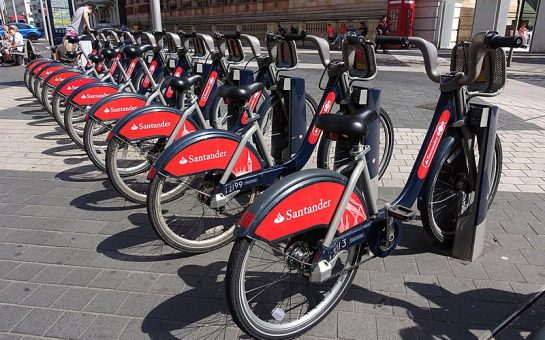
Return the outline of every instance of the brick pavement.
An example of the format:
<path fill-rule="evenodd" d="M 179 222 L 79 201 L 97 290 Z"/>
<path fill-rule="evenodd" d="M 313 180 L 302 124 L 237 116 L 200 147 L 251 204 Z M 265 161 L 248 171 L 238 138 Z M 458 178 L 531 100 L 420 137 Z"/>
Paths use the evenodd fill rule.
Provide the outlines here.
<path fill-rule="evenodd" d="M 131 339 L 146 338 L 158 339 L 181 338 L 187 339 L 234 338 L 241 334 L 229 317 L 224 300 L 223 279 L 230 245 L 208 254 L 186 257 L 161 244 L 153 233 L 143 208 L 126 202 L 112 190 L 105 175 L 96 172 L 81 152 L 34 101 L 21 83 L 22 70 L 14 68 L 0 68 L 0 316 L 0 339 L 17 339 L 30 337 Z M 539 116 L 540 90 L 528 83 L 511 80 L 502 96 L 491 99 L 502 103 L 501 128 L 504 151 L 504 171 L 500 190 L 488 215 L 486 254 L 473 264 L 447 257 L 448 250 L 434 245 L 417 223 L 407 226 L 401 246 L 391 257 L 368 261 L 360 269 L 351 291 L 328 318 L 302 338 L 307 339 L 341 339 L 446 338 L 461 339 L 477 337 L 494 327 L 502 318 L 545 284 L 545 189 L 542 184 L 545 154 L 542 149 L 545 136 L 539 119 L 515 125 L 515 121 Z M 382 198 L 391 197 L 402 185 L 432 113 L 427 107 L 436 100 L 437 88 L 426 79 L 415 57 L 400 54 L 393 56 L 379 56 L 383 66 L 374 84 L 384 89 L 383 102 L 396 127 L 396 154 L 382 184 Z M 504 338 L 514 338 L 526 335 L 534 324 L 521 322 L 512 327 Z M 299 71 L 308 81 L 307 89 L 317 84 L 319 75 L 314 68 L 304 68 Z M 545 305 L 535 306 L 536 319 L 545 318 Z M 521 93 L 530 98 L 523 110 L 517 111 Z M 411 82 L 410 89 L 399 85 Z"/>

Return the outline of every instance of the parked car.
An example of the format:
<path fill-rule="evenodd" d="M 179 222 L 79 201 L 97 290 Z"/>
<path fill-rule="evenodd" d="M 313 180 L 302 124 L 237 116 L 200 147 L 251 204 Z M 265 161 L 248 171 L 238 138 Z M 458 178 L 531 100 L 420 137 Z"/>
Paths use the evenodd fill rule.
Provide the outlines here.
<path fill-rule="evenodd" d="M 22 34 L 23 38 L 33 40 L 33 41 L 38 39 L 44 37 L 44 32 L 40 29 L 33 25 L 24 23 L 8 23 L 7 26 L 16 25 L 18 28 L 20 33 Z M 0 36 L 4 34 L 4 30 L 0 27 Z"/>

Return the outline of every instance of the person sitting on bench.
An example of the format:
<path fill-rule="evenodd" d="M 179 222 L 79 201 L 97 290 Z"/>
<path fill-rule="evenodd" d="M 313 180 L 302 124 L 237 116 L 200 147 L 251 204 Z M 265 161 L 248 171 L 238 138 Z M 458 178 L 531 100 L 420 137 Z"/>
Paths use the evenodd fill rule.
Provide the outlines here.
<path fill-rule="evenodd" d="M 6 47 L 2 49 L 2 55 L 5 62 L 9 62 L 13 61 L 13 57 L 12 52 L 23 52 L 24 46 L 24 39 L 22 35 L 18 31 L 17 26 L 13 25 L 9 27 L 9 33 L 11 37 L 11 41 Z"/>

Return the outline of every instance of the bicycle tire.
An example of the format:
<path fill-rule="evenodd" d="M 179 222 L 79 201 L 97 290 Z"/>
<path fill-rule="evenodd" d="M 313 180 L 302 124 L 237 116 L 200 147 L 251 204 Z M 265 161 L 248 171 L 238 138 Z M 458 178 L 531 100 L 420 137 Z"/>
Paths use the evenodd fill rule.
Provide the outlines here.
<path fill-rule="evenodd" d="M 316 302 L 317 306 L 307 314 L 303 314 L 298 321 L 294 321 L 292 326 L 286 326 L 284 330 L 278 325 L 259 318 L 252 309 L 245 294 L 262 287 L 268 288 L 276 285 L 275 275 L 286 274 L 285 269 L 277 267 L 278 265 L 270 259 L 274 254 L 271 252 L 265 256 L 272 264 L 252 267 L 251 275 L 246 275 L 246 264 L 249 260 L 251 250 L 259 241 L 246 238 L 240 238 L 235 241 L 228 261 L 225 282 L 225 286 L 228 307 L 235 323 L 247 334 L 253 338 L 262 339 L 291 339 L 299 336 L 313 327 L 326 317 L 335 307 L 343 297 L 349 288 L 357 272 L 358 267 L 352 268 L 343 275 L 338 276 L 333 287 L 338 286 L 336 290 L 332 290 L 328 295 L 324 294 L 322 302 Z M 361 257 L 363 247 L 357 246 L 352 248 L 347 258 L 345 266 L 357 263 Z M 277 286 L 275 290 L 262 294 L 264 290 L 256 294 L 251 300 L 260 294 L 265 299 L 272 299 L 276 297 L 278 291 L 282 291 L 280 295 L 286 295 L 290 293 L 282 286 Z M 269 307 L 267 316 L 281 322 L 274 315 L 275 310 L 282 307 L 282 303 L 270 301 L 269 306 L 260 307 L 264 309 Z M 260 280 L 257 269 L 271 267 L 271 273 Z M 261 284 L 265 282 L 272 282 L 244 292 L 246 285 L 252 287 L 251 279 Z M 299 287 L 300 295 L 310 294 L 307 289 L 303 288 L 296 282 L 293 286 L 294 291 Z M 320 284 L 314 282 L 309 285 L 311 290 L 331 283 L 332 279 Z M 292 290 L 292 268 L 288 270 L 289 284 L 288 288 Z M 299 307 L 299 301 L 295 301 L 293 309 L 291 303 L 286 312 Z M 257 310 L 258 301 L 251 301 Z M 296 280 L 303 275 L 296 272 Z M 320 294 L 314 294 L 315 299 L 319 298 Z M 264 249 L 262 250 L 264 254 L 268 251 Z M 278 317 L 283 317 L 282 312 Z M 267 315 L 264 310 L 263 316 Z"/>
<path fill-rule="evenodd" d="M 42 97 L 42 104 L 43 106 L 50 115 L 53 116 L 52 105 L 52 94 L 54 90 L 54 87 L 48 84 L 45 84 L 42 88 L 41 99 Z"/>
<path fill-rule="evenodd" d="M 63 130 L 66 130 L 64 120 L 64 113 L 66 109 L 64 102 L 67 99 L 63 98 L 58 92 L 53 95 L 51 106 L 52 108 L 52 116 Z"/>
<path fill-rule="evenodd" d="M 231 242 L 234 238 L 235 226 L 247 206 L 252 203 L 255 197 L 255 192 L 240 195 L 232 198 L 222 212 L 210 208 L 199 196 L 208 189 L 212 189 L 219 179 L 223 170 L 213 172 L 207 172 L 176 178 L 170 178 L 158 173 L 150 183 L 147 201 L 147 210 L 152 226 L 159 237 L 173 248 L 189 253 L 204 253 L 221 247 Z M 184 191 L 177 199 L 187 199 L 194 202 L 187 204 L 175 199 L 169 207 L 164 206 L 162 190 L 167 180 L 173 180 L 184 185 Z M 173 207 L 182 209 L 189 207 L 187 211 L 179 213 L 174 213 L 173 217 L 162 215 L 170 213 Z M 192 233 L 193 229 L 203 230 L 203 232 Z M 197 239 L 202 236 L 212 236 L 205 239 Z M 218 224 L 218 220 L 223 222 L 222 226 Z M 238 207 L 235 205 L 242 200 Z M 195 208 L 195 213 L 191 214 Z"/>
<path fill-rule="evenodd" d="M 468 171 L 465 162 L 465 157 L 458 157 L 464 154 L 461 143 L 457 142 L 439 159 L 439 165 L 438 170 L 434 174 L 430 174 L 426 182 L 423 187 L 421 210 L 421 216 L 424 229 L 433 239 L 439 243 L 448 245 L 453 242 L 456 229 L 456 223 L 458 214 L 458 208 L 456 200 L 460 190 L 456 188 L 464 175 Z M 490 208 L 498 188 L 501 176 L 502 161 L 503 161 L 501 141 L 497 135 L 494 148 L 492 183 L 488 201 L 488 208 Z M 441 203 L 447 210 L 442 210 L 442 219 L 440 222 L 434 210 L 434 203 Z M 439 195 L 452 193 L 452 200 L 443 199 L 439 199 Z M 451 164 L 445 164 L 448 159 Z M 435 191 L 438 186 L 439 190 Z M 453 173 L 455 169 L 457 173 Z"/>
<path fill-rule="evenodd" d="M 104 124 L 101 124 L 94 119 L 88 119 L 85 123 L 85 125 L 83 134 L 84 148 L 89 158 L 94 165 L 101 171 L 106 173 L 106 165 L 105 156 L 106 152 L 107 142 L 103 142 L 103 146 L 97 144 L 97 136 L 106 137 L 111 130 L 111 126 L 104 126 Z M 104 127 L 103 129 L 96 129 L 96 125 Z"/>
<path fill-rule="evenodd" d="M 383 176 L 391 160 L 393 154 L 394 144 L 394 131 L 392 122 L 387 112 L 381 108 L 379 117 L 381 129 L 380 145 L 381 153 L 379 165 L 378 176 L 379 180 Z M 318 150 L 317 165 L 320 168 L 333 170 L 346 163 L 342 160 L 335 164 L 335 159 L 333 159 L 333 163 L 331 163 L 330 154 L 335 155 L 335 148 L 338 142 L 341 145 L 342 141 L 333 142 L 327 134 L 321 137 L 320 145 Z M 348 156 L 349 149 L 343 146 L 341 152 L 345 152 Z"/>
<path fill-rule="evenodd" d="M 147 199 L 147 194 L 149 183 L 147 179 L 147 174 L 152 165 L 153 165 L 148 156 L 148 151 L 141 152 L 143 160 L 130 167 L 120 167 L 118 164 L 118 155 L 123 149 L 131 147 L 135 148 L 139 148 L 138 143 L 143 143 L 156 144 L 156 142 L 151 142 L 157 138 L 140 141 L 134 144 L 128 143 L 118 138 L 112 138 L 109 142 L 106 150 L 105 165 L 106 171 L 113 186 L 121 195 L 130 201 L 141 204 L 145 204 Z M 127 182 L 132 180 L 132 182 L 140 180 L 136 185 L 140 190 L 133 189 L 134 183 L 130 186 Z M 164 147 L 156 151 L 159 153 L 163 151 Z M 140 178 L 132 179 L 128 177 L 138 176 Z M 172 199 L 171 196 L 165 199 Z"/>

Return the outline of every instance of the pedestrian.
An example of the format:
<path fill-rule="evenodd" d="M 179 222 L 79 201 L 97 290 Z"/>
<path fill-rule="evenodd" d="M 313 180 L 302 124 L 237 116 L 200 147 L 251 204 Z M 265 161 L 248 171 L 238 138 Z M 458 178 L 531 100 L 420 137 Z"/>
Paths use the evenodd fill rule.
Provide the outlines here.
<path fill-rule="evenodd" d="M 527 24 L 526 22 L 522 22 L 520 25 L 520 27 L 518 29 L 518 34 L 523 40 L 522 47 L 526 48 L 528 44 L 528 31 Z"/>
<path fill-rule="evenodd" d="M 388 17 L 384 15 L 381 19 L 380 23 L 378 24 L 376 28 L 376 32 L 377 36 L 380 35 L 387 35 L 390 33 L 389 30 Z M 383 53 L 388 53 L 388 50 L 382 44 Z M 375 52 L 377 52 L 379 47 L 379 44 L 375 44 Z"/>
<path fill-rule="evenodd" d="M 138 21 L 136 27 L 137 25 L 137 31 L 140 31 L 138 32 L 142 31 L 142 24 L 140 20 Z"/>
<path fill-rule="evenodd" d="M 332 45 L 336 45 L 337 44 L 341 45 L 347 33 L 347 29 L 345 25 L 346 24 L 341 24 L 340 32 L 339 33 L 334 41 Z"/>
<path fill-rule="evenodd" d="M 18 32 L 18 27 L 14 25 L 8 27 L 9 37 L 9 43 L 5 45 L 7 46 L 2 48 L 2 56 L 4 62 L 9 62 L 13 61 L 12 52 L 22 52 L 24 45 L 24 39 L 20 32 Z"/>
<path fill-rule="evenodd" d="M 354 24 L 350 24 L 348 30 L 348 32 L 355 33 L 356 31 L 356 30 L 353 25 Z"/>
<path fill-rule="evenodd" d="M 128 26 L 127 28 L 126 24 L 122 24 L 120 29 L 121 29 L 122 32 L 124 32 L 128 31 Z"/>
<path fill-rule="evenodd" d="M 284 36 L 286 32 L 284 28 L 279 24 L 278 25 L 278 34 L 282 36 Z"/>
<path fill-rule="evenodd" d="M 95 8 L 95 4 L 89 1 L 85 1 L 82 6 L 77 9 L 72 18 L 71 23 L 67 26 L 62 46 L 58 46 L 56 53 L 58 58 L 65 56 L 66 52 L 75 50 L 75 46 L 67 40 L 67 37 L 77 37 L 83 34 L 86 30 L 91 31 L 92 29 L 89 18 Z M 91 54 L 92 46 L 90 41 L 80 41 L 79 45 L 83 53 L 86 55 Z"/>
<path fill-rule="evenodd" d="M 368 28 L 366 24 L 362 21 L 360 24 L 358 31 L 359 31 L 359 35 L 366 37 L 368 32 Z"/>
<path fill-rule="evenodd" d="M 298 34 L 298 29 L 294 26 L 292 25 L 290 28 L 290 33 L 293 34 Z"/>
<path fill-rule="evenodd" d="M 327 38 L 329 43 L 331 44 L 333 42 L 334 38 L 334 30 L 331 24 L 330 23 L 327 25 L 326 32 Z"/>

